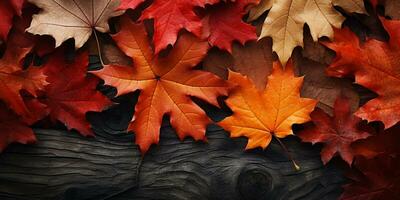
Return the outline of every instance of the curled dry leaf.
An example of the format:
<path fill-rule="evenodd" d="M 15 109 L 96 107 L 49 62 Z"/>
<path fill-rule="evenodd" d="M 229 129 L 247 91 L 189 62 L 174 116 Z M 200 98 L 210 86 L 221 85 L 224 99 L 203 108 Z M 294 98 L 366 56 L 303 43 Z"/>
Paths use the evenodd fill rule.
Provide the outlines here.
<path fill-rule="evenodd" d="M 334 115 L 332 118 L 321 110 L 317 109 L 311 113 L 311 118 L 315 126 L 305 128 L 307 129 L 300 131 L 297 135 L 303 140 L 301 141 L 316 143 L 321 142 L 325 144 L 321 152 L 321 157 L 324 164 L 330 161 L 337 152 L 350 166 L 353 163 L 354 153 L 350 145 L 355 141 L 369 137 L 371 135 L 364 131 L 360 130 L 358 126 L 361 121 L 361 119 L 353 115 L 350 110 L 350 105 L 348 99 L 341 96 L 339 96 L 335 102 L 334 111 Z"/>
<path fill-rule="evenodd" d="M 398 57 L 400 56 L 400 22 L 381 19 L 390 36 L 390 41 L 387 43 L 372 39 L 368 39 L 364 44 L 360 44 L 359 40 L 356 35 L 347 29 L 337 30 L 335 32 L 334 42 L 330 43 L 323 43 L 328 47 L 332 49 L 336 52 L 336 57 L 334 61 L 327 70 L 329 75 L 337 77 L 342 77 L 354 75 L 355 82 L 377 93 L 378 97 L 368 102 L 357 111 L 356 115 L 369 121 L 382 121 L 386 128 L 394 126 L 400 119 L 400 115 L 398 111 L 400 107 L 400 90 L 398 86 L 400 78 Z"/>
<path fill-rule="evenodd" d="M 112 17 L 121 15 L 125 11 L 117 9 L 120 3 L 119 0 L 59 0 L 29 0 L 29 2 L 34 4 L 43 10 L 38 14 L 34 15 L 30 27 L 26 30 L 33 34 L 46 35 L 50 35 L 55 39 L 56 47 L 60 46 L 66 39 L 74 38 L 75 42 L 75 47 L 78 48 L 82 47 L 90 37 L 93 31 L 108 32 L 109 30 L 108 20 Z"/>
<path fill-rule="evenodd" d="M 217 96 L 228 94 L 228 83 L 209 72 L 193 69 L 204 57 L 209 47 L 207 42 L 203 42 L 192 35 L 186 33 L 181 36 L 173 49 L 164 57 L 160 57 L 153 54 L 144 26 L 140 24 L 134 24 L 127 17 L 121 18 L 121 31 L 112 37 L 125 54 L 133 59 L 134 67 L 110 65 L 106 66 L 101 70 L 92 72 L 104 80 L 106 84 L 116 87 L 118 92 L 117 95 L 121 95 L 140 90 L 141 92 L 135 110 L 135 114 L 134 121 L 130 123 L 128 130 L 133 131 L 136 135 L 136 141 L 143 153 L 147 151 L 151 144 L 157 144 L 159 140 L 159 134 L 163 116 L 168 113 L 170 117 L 170 123 L 175 129 L 180 139 L 190 136 L 197 140 L 201 139 L 205 139 L 205 132 L 206 126 L 210 121 L 203 110 L 191 100 L 191 96 L 197 97 L 218 107 Z"/>
<path fill-rule="evenodd" d="M 231 137 L 237 137 L 244 136 L 248 138 L 246 149 L 252 149 L 258 147 L 266 148 L 269 144 L 273 136 L 283 138 L 293 134 L 292 129 L 292 124 L 300 124 L 310 120 L 309 114 L 312 112 L 317 102 L 314 100 L 300 97 L 300 89 L 304 78 L 294 76 L 292 64 L 290 61 L 283 71 L 281 65 L 275 62 L 273 68 L 273 72 L 268 78 L 268 82 L 264 91 L 259 91 L 249 79 L 237 73 L 230 71 L 228 80 L 238 85 L 231 93 L 226 102 L 228 106 L 232 109 L 233 115 L 226 118 L 218 124 L 226 130 L 230 132 Z"/>
<path fill-rule="evenodd" d="M 325 36 L 330 38 L 333 37 L 333 28 L 340 28 L 345 18 L 333 7 L 335 5 L 343 8 L 348 12 L 366 13 L 362 0 L 295 0 L 282 0 L 276 1 L 272 0 L 263 0 L 250 14 L 249 19 L 254 20 L 267 10 L 270 10 L 263 26 L 261 34 L 259 38 L 267 37 L 268 36 L 273 38 L 273 49 L 278 55 L 281 62 L 284 65 L 291 56 L 293 49 L 297 46 L 303 47 L 303 27 L 306 23 L 309 27 L 314 41 L 318 41 L 318 38 Z M 268 2 L 273 1 L 273 3 Z"/>

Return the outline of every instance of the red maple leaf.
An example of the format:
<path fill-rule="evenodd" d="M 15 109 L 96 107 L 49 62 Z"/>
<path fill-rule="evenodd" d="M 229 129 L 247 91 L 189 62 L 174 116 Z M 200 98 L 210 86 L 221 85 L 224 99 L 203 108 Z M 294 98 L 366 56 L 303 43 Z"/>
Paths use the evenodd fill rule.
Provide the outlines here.
<path fill-rule="evenodd" d="M 232 51 L 232 41 L 239 41 L 243 45 L 248 41 L 257 39 L 256 28 L 253 26 L 242 21 L 242 17 L 247 13 L 247 6 L 257 4 L 260 0 L 237 0 L 234 2 L 229 2 L 222 4 L 218 5 L 214 8 L 211 11 L 205 18 L 203 21 L 205 28 L 205 30 L 208 34 L 208 40 L 211 45 L 230 52 Z"/>
<path fill-rule="evenodd" d="M 339 96 L 334 105 L 334 116 L 332 117 L 327 114 L 321 109 L 316 109 L 311 115 L 312 120 L 315 125 L 298 133 L 298 135 L 303 141 L 315 143 L 319 142 L 326 143 L 321 152 L 321 157 L 324 164 L 326 164 L 337 152 L 350 166 L 353 160 L 354 155 L 350 145 L 357 140 L 367 138 L 370 134 L 358 129 L 358 125 L 361 119 L 353 115 L 350 111 L 350 105 L 348 99 Z"/>
<path fill-rule="evenodd" d="M 6 40 L 8 33 L 12 26 L 13 19 L 15 15 L 21 16 L 21 12 L 23 4 L 24 4 L 25 0 L 1 0 L 0 3 L 0 14 L 1 12 L 0 19 L 0 39 L 2 40 Z"/>
<path fill-rule="evenodd" d="M 26 106 L 20 92 L 26 91 L 33 96 L 37 96 L 37 91 L 43 91 L 44 87 L 47 83 L 45 80 L 46 77 L 43 72 L 43 68 L 33 67 L 28 67 L 27 69 L 23 69 L 22 62 L 25 57 L 30 51 L 31 47 L 23 48 L 20 47 L 14 43 L 14 38 L 8 41 L 5 53 L 0 60 L 0 100 L 2 100 L 16 113 L 23 116 L 27 117 L 32 114 Z"/>
<path fill-rule="evenodd" d="M 134 9 L 146 0 L 121 0 L 120 5 L 118 8 L 120 10 Z"/>
<path fill-rule="evenodd" d="M 154 19 L 154 33 L 153 40 L 156 54 L 169 45 L 174 45 L 177 39 L 180 30 L 184 29 L 192 33 L 198 37 L 206 37 L 211 45 L 227 51 L 231 52 L 231 46 L 233 41 L 238 41 L 243 44 L 247 41 L 256 39 L 256 29 L 251 25 L 243 22 L 242 18 L 247 12 L 247 6 L 257 4 L 260 0 L 237 0 L 233 2 L 223 2 L 208 10 L 206 15 L 203 19 L 195 13 L 194 8 L 218 3 L 220 0 L 198 0 L 192 1 L 178 0 L 174 1 L 164 0 L 155 0 L 151 6 L 143 11 L 143 15 L 140 19 Z"/>
<path fill-rule="evenodd" d="M 36 138 L 31 128 L 29 128 L 27 124 L 21 121 L 19 117 L 13 112 L 7 108 L 4 104 L 0 102 L 0 152 L 5 149 L 8 145 L 15 142 L 24 144 L 36 142 Z"/>
<path fill-rule="evenodd" d="M 360 170 L 360 173 L 352 172 L 347 175 L 353 182 L 344 186 L 345 190 L 340 199 L 345 200 L 394 200 L 399 198 L 400 194 L 400 171 L 398 170 L 400 167 L 400 158 L 398 155 L 392 156 L 385 154 L 383 154 L 373 159 L 357 158 L 353 165 Z"/>
<path fill-rule="evenodd" d="M 355 82 L 377 93 L 378 97 L 368 102 L 358 110 L 355 114 L 363 119 L 370 121 L 382 121 L 387 129 L 400 121 L 400 86 L 400 70 L 399 72 L 400 65 L 399 61 L 400 53 L 400 22 L 381 19 L 385 28 L 390 35 L 390 39 L 388 43 L 379 41 L 374 39 L 368 39 L 365 43 L 361 44 L 357 36 L 348 29 L 335 30 L 334 42 L 330 43 L 326 42 L 325 45 L 336 52 L 336 57 L 334 61 L 327 70 L 328 75 L 339 77 L 350 76 L 355 76 Z"/>
<path fill-rule="evenodd" d="M 55 52 L 44 65 L 49 85 L 46 86 L 45 96 L 41 98 L 41 102 L 48 106 L 50 118 L 54 121 L 58 120 L 65 124 L 68 129 L 75 129 L 85 136 L 89 136 L 93 135 L 90 125 L 86 120 L 86 113 L 90 111 L 99 112 L 111 105 L 111 101 L 95 89 L 100 80 L 93 75 L 87 75 L 88 55 L 86 52 L 78 54 L 72 62 L 66 60 L 62 49 Z"/>
<path fill-rule="evenodd" d="M 153 40 L 155 48 L 155 54 L 158 54 L 161 50 L 165 48 L 169 45 L 174 45 L 177 39 L 178 33 L 182 28 L 190 32 L 199 37 L 201 36 L 202 30 L 202 22 L 200 17 L 195 13 L 194 8 L 197 7 L 203 7 L 207 4 L 213 4 L 218 2 L 220 0 L 195 0 L 191 1 L 183 0 L 155 0 L 150 7 L 144 10 L 141 19 L 154 19 L 154 33 Z"/>

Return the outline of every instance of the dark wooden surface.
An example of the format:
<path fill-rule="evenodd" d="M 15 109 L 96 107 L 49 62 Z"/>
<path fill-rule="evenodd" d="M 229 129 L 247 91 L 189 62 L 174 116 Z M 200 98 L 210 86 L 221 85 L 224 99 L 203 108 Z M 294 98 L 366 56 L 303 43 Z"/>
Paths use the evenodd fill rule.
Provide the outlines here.
<path fill-rule="evenodd" d="M 129 140 L 112 140 L 101 137 L 94 139 L 88 139 L 66 131 L 36 130 L 39 141 L 36 145 L 14 145 L 0 156 L 0 199 L 136 199 L 311 199 L 336 199 L 341 190 L 340 186 L 344 181 L 340 172 L 329 166 L 324 168 L 319 159 L 318 150 L 306 145 L 301 144 L 295 139 L 286 140 L 285 143 L 301 167 L 301 171 L 296 171 L 280 147 L 276 142 L 272 143 L 266 151 L 257 150 L 250 152 L 243 151 L 245 139 L 232 140 L 227 138 L 227 134 L 220 128 L 216 126 L 210 126 L 207 134 L 209 139 L 207 143 L 195 142 L 189 139 L 182 142 L 178 140 L 170 127 L 165 125 L 162 129 L 161 144 L 153 147 L 149 153 L 142 159 L 136 146 Z"/>

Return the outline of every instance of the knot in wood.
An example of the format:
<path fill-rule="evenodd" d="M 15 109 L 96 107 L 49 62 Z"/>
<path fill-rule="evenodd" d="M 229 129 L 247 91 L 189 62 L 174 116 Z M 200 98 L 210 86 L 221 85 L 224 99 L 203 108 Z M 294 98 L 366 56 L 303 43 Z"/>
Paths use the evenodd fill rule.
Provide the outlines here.
<path fill-rule="evenodd" d="M 250 200 L 267 199 L 268 195 L 272 189 L 272 182 L 273 184 L 272 176 L 267 172 L 257 169 L 251 169 L 253 170 L 249 170 L 243 171 L 241 172 L 238 179 L 237 188 L 242 198 L 246 200 Z"/>

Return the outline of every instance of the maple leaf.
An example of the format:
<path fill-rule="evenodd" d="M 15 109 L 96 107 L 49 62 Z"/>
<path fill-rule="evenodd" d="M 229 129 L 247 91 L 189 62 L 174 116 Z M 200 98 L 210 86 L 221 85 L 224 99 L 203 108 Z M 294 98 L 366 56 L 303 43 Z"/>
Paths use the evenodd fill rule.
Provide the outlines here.
<path fill-rule="evenodd" d="M 130 123 L 128 130 L 134 131 L 136 135 L 136 141 L 143 153 L 147 151 L 151 144 L 159 142 L 159 133 L 163 115 L 169 114 L 171 124 L 175 129 L 180 139 L 191 135 L 195 140 L 204 139 L 206 126 L 210 121 L 207 117 L 204 111 L 191 100 L 190 96 L 198 97 L 218 107 L 217 97 L 221 95 L 227 95 L 228 84 L 224 81 L 211 73 L 193 69 L 202 59 L 208 50 L 208 44 L 187 33 L 182 35 L 175 46 L 166 57 L 158 57 L 153 54 L 143 25 L 135 24 L 130 21 L 126 16 L 121 19 L 121 31 L 112 37 L 124 53 L 133 59 L 135 66 L 131 67 L 110 65 L 105 67 L 99 71 L 91 72 L 104 79 L 106 84 L 116 87 L 120 95 L 138 90 L 142 91 L 135 109 L 135 114 L 134 121 Z"/>
<path fill-rule="evenodd" d="M 36 142 L 36 138 L 31 128 L 29 128 L 27 124 L 23 123 L 17 115 L 10 110 L 3 104 L 0 101 L 0 131 L 1 129 L 0 136 L 0 152 L 5 149 L 8 145 L 15 142 L 24 144 Z"/>
<path fill-rule="evenodd" d="M 68 129 L 75 129 L 85 136 L 89 136 L 93 135 L 90 125 L 86 120 L 85 114 L 90 111 L 99 112 L 111 105 L 111 101 L 95 89 L 99 81 L 98 77 L 91 76 L 87 76 L 88 54 L 84 52 L 78 54 L 73 62 L 65 61 L 63 48 L 55 52 L 44 65 L 46 75 L 49 83 L 46 87 L 45 96 L 41 98 L 41 102 L 47 105 L 50 117 L 53 121 L 58 120 L 64 123 Z"/>
<path fill-rule="evenodd" d="M 326 143 L 321 152 L 321 157 L 324 164 L 330 161 L 337 152 L 350 166 L 352 164 L 354 156 L 351 146 L 350 146 L 354 141 L 367 138 L 370 134 L 364 131 L 359 130 L 358 126 L 361 121 L 361 119 L 353 115 L 350 111 L 350 106 L 349 101 L 346 97 L 339 96 L 335 102 L 334 109 L 334 115 L 332 118 L 321 110 L 317 109 L 311 113 L 311 118 L 315 126 L 311 127 L 299 132 L 297 135 L 305 142 L 311 142 L 314 144 L 318 142 Z"/>
<path fill-rule="evenodd" d="M 153 41 L 155 48 L 155 54 L 158 54 L 161 50 L 165 48 L 169 45 L 173 45 L 177 39 L 178 33 L 182 28 L 190 32 L 199 37 L 201 36 L 202 30 L 202 23 L 201 19 L 194 11 L 194 7 L 203 7 L 207 4 L 213 4 L 219 2 L 219 0 L 195 0 L 191 1 L 183 0 L 154 0 L 150 7 L 149 7 L 143 11 L 143 14 L 140 19 L 142 20 L 147 19 L 154 19 L 154 32 Z"/>
<path fill-rule="evenodd" d="M 296 51 L 291 55 L 297 71 L 296 75 L 305 76 L 301 94 L 304 97 L 312 98 L 318 100 L 317 106 L 330 115 L 334 114 L 334 105 L 336 100 L 339 95 L 344 95 L 349 101 L 351 111 L 354 112 L 358 109 L 360 97 L 359 96 L 353 85 L 353 80 L 349 79 L 342 79 L 326 76 L 326 70 L 327 64 L 321 64 L 326 61 L 330 61 L 334 59 L 334 54 L 328 55 L 328 49 L 321 44 L 312 42 L 311 36 L 305 38 L 305 47 L 303 51 Z M 313 60 L 303 57 L 304 54 L 311 55 Z M 321 50 L 322 47 L 325 50 Z"/>
<path fill-rule="evenodd" d="M 47 83 L 45 80 L 46 77 L 43 72 L 43 68 L 34 67 L 30 67 L 24 70 L 22 66 L 22 61 L 25 56 L 29 53 L 31 48 L 21 48 L 14 44 L 13 40 L 9 40 L 5 53 L 0 60 L 0 99 L 4 101 L 13 111 L 20 115 L 27 117 L 32 114 L 27 107 L 24 102 L 20 92 L 25 91 L 31 95 L 36 96 L 38 91 L 43 91 L 45 86 Z"/>
<path fill-rule="evenodd" d="M 208 36 L 208 40 L 211 45 L 230 52 L 232 51 L 232 41 L 239 41 L 243 45 L 248 41 L 257 39 L 256 28 L 253 26 L 244 22 L 243 22 L 242 18 L 247 12 L 246 8 L 250 5 L 256 5 L 260 0 L 237 0 L 234 2 L 229 2 L 218 6 L 213 9 L 203 20 L 204 25 L 206 30 L 209 34 Z"/>
<path fill-rule="evenodd" d="M 6 40 L 8 33 L 12 26 L 13 19 L 15 15 L 21 16 L 21 12 L 23 4 L 24 4 L 25 0 L 3 0 L 1 1 L 0 2 L 0 14 L 1 12 L 0 19 L 0 39 L 2 40 Z"/>
<path fill-rule="evenodd" d="M 233 115 L 226 118 L 218 124 L 231 133 L 231 137 L 238 137 L 243 136 L 248 137 L 248 143 L 245 149 L 252 149 L 258 147 L 266 148 L 269 144 L 273 136 L 282 138 L 293 134 L 292 129 L 292 124 L 300 124 L 310 120 L 309 114 L 312 112 L 317 102 L 311 99 L 300 98 L 300 89 L 303 81 L 303 77 L 295 77 L 293 73 L 293 67 L 290 61 L 283 71 L 281 64 L 275 62 L 273 68 L 273 72 L 268 78 L 267 85 L 263 93 L 255 87 L 251 80 L 237 73 L 230 71 L 228 80 L 238 85 L 231 93 L 226 102 L 228 106 L 232 109 Z"/>
<path fill-rule="evenodd" d="M 70 38 L 74 38 L 75 42 L 75 47 L 78 48 L 82 47 L 89 38 L 93 31 L 108 32 L 109 30 L 108 19 L 123 14 L 124 10 L 116 10 L 119 5 L 119 0 L 62 0 L 64 1 L 56 0 L 28 0 L 43 10 L 38 14 L 34 15 L 30 26 L 27 31 L 34 34 L 45 35 L 50 35 L 55 39 L 56 47 L 60 46 L 64 41 Z"/>
<path fill-rule="evenodd" d="M 374 39 L 368 39 L 365 43 L 361 45 L 356 35 L 347 29 L 335 31 L 335 35 L 334 42 L 330 43 L 323 43 L 329 48 L 336 52 L 336 57 L 334 61 L 327 70 L 328 75 L 339 77 L 354 75 L 356 83 L 361 85 L 377 93 L 378 97 L 368 102 L 359 109 L 355 114 L 363 119 L 370 121 L 382 121 L 386 128 L 393 127 L 400 119 L 400 115 L 397 111 L 400 107 L 400 103 L 399 99 L 400 91 L 397 86 L 400 84 L 400 74 L 398 69 L 400 66 L 397 58 L 400 56 L 400 33 L 399 28 L 400 22 L 396 21 L 389 21 L 382 19 L 385 28 L 391 37 L 389 43 L 382 42 Z"/>
<path fill-rule="evenodd" d="M 333 6 L 338 6 L 349 12 L 366 13 L 362 0 L 282 0 L 278 1 L 268 0 L 264 0 L 259 4 L 260 5 L 250 12 L 249 20 L 254 20 L 263 14 L 266 10 L 270 10 L 262 28 L 262 32 L 259 38 L 270 36 L 273 40 L 273 49 L 278 55 L 281 62 L 284 65 L 291 56 L 293 49 L 297 46 L 303 47 L 303 27 L 305 23 L 309 26 L 313 40 L 318 42 L 318 38 L 325 36 L 331 38 L 333 35 L 333 27 L 340 28 L 345 18 L 337 11 L 335 10 Z"/>
<path fill-rule="evenodd" d="M 344 192 L 340 198 L 342 200 L 376 200 L 397 199 L 400 195 L 400 174 L 399 170 L 400 164 L 400 159 L 398 155 L 394 156 L 391 156 L 383 154 L 373 159 L 369 159 L 361 158 L 356 160 L 354 166 L 362 172 L 357 174 L 356 173 L 348 174 L 349 178 L 353 180 L 353 182 L 344 186 Z"/>
<path fill-rule="evenodd" d="M 217 49 L 213 49 L 209 51 L 207 57 L 203 61 L 203 68 L 208 71 L 212 72 L 225 79 L 229 78 L 228 77 L 228 69 L 238 72 L 249 77 L 257 88 L 260 90 L 264 90 L 266 83 L 266 77 L 271 74 L 273 61 L 272 55 L 271 42 L 268 40 L 262 40 L 255 42 L 255 41 L 246 43 L 244 46 L 238 44 L 234 44 L 232 50 L 231 54 L 222 51 Z"/>

